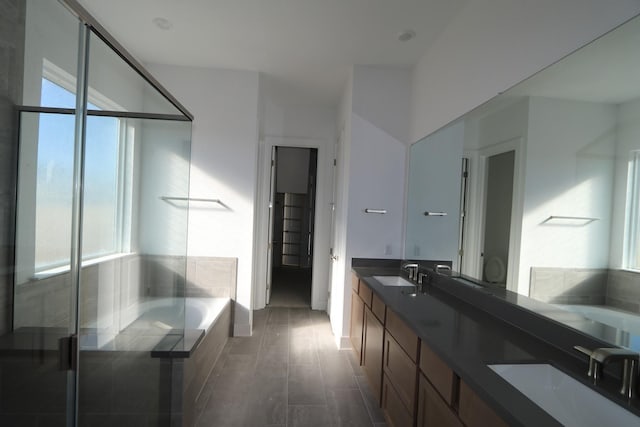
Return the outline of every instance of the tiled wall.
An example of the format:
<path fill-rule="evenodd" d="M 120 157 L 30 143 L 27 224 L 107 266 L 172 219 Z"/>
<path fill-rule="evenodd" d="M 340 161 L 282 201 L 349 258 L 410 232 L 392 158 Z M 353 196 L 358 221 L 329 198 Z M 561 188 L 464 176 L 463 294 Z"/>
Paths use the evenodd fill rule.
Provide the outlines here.
<path fill-rule="evenodd" d="M 624 270 L 551 268 L 541 268 L 535 267 L 531 269 L 530 296 L 535 299 L 545 302 L 553 303 L 570 304 L 605 305 L 629 311 L 640 313 L 640 273 Z"/>
<path fill-rule="evenodd" d="M 640 273 L 622 270 L 610 270 L 607 284 L 606 305 L 612 306 L 618 308 L 629 311 L 640 313 Z"/>
<path fill-rule="evenodd" d="M 129 307 L 137 304 L 146 294 L 142 288 L 140 256 L 134 255 L 103 262 L 83 268 L 81 274 L 80 305 L 81 327 L 98 328 L 104 329 L 111 328 L 117 329 L 122 327 L 118 314 Z M 15 288 L 15 311 L 14 328 L 27 327 L 68 327 L 71 310 L 70 305 L 70 283 L 69 272 L 42 279 L 19 284 Z"/>
<path fill-rule="evenodd" d="M 14 203 L 15 197 L 15 167 L 17 155 L 17 137 L 15 104 L 21 104 L 22 78 L 22 71 L 24 44 L 25 1 L 19 0 L 1 0 L 0 5 L 0 335 L 10 330 L 11 325 L 12 287 Z"/>
<path fill-rule="evenodd" d="M 224 297 L 235 299 L 237 258 L 211 257 L 189 257 L 185 266 L 184 258 L 171 256 L 133 255 L 88 266 L 82 269 L 81 278 L 80 302 L 81 327 L 116 328 L 115 333 L 124 328 L 130 315 L 120 318 L 119 313 L 125 313 L 146 297 Z M 56 327 L 68 327 L 70 304 L 70 288 L 69 273 L 64 273 L 40 280 L 35 280 L 16 286 L 15 297 L 15 328 L 33 326 Z"/>
<path fill-rule="evenodd" d="M 533 267 L 531 271 L 530 290 L 530 297 L 545 302 L 567 304 L 581 304 L 600 305 L 605 304 L 607 279 L 607 269 L 587 269 L 547 268 Z"/>
<path fill-rule="evenodd" d="M 217 257 L 189 257 L 187 261 L 187 273 L 186 296 L 191 297 L 226 297 L 235 300 L 236 294 L 237 268 L 237 258 Z"/>

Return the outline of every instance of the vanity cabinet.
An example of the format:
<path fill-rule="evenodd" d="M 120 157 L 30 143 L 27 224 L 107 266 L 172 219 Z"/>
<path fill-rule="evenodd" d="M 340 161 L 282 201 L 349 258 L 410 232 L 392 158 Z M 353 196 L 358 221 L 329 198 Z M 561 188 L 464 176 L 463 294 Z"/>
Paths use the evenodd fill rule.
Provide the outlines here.
<path fill-rule="evenodd" d="M 430 382 L 434 389 L 448 405 L 454 405 L 457 391 L 457 377 L 447 364 L 432 351 L 423 340 L 421 344 L 420 359 L 420 370 L 426 379 Z"/>
<path fill-rule="evenodd" d="M 416 363 L 418 359 L 419 339 L 412 329 L 391 310 L 387 308 L 387 316 L 385 326 L 386 330 L 393 336 L 396 341 L 414 363 Z"/>
<path fill-rule="evenodd" d="M 506 423 L 470 389 L 442 359 L 389 307 L 361 280 L 354 275 L 352 282 L 352 292 L 350 338 L 356 355 L 379 402 L 389 427 L 485 427 L 507 427 Z"/>
<path fill-rule="evenodd" d="M 455 412 L 443 399 L 441 395 L 430 383 L 423 374 L 420 374 L 418 397 L 417 427 L 463 427 L 462 423 Z M 485 426 L 490 426 L 493 424 L 482 424 Z"/>
<path fill-rule="evenodd" d="M 362 353 L 364 337 L 364 312 L 366 304 L 371 307 L 372 292 L 368 286 L 358 279 L 358 275 L 352 274 L 352 295 L 351 304 L 350 331 L 349 335 L 352 347 L 359 364 L 362 365 Z"/>
<path fill-rule="evenodd" d="M 350 332 L 350 339 L 355 356 L 360 365 L 362 362 L 362 346 L 363 336 L 364 312 L 365 304 L 359 296 L 357 291 L 352 291 L 351 309 Z"/>
<path fill-rule="evenodd" d="M 500 417 L 476 394 L 462 381 L 460 381 L 459 406 L 459 417 L 467 427 L 482 427 L 486 426 L 499 427 L 508 427 L 508 424 Z"/>
<path fill-rule="evenodd" d="M 370 308 L 365 306 L 364 313 L 364 327 L 362 351 L 362 365 L 374 393 L 379 403 L 381 394 L 382 370 L 383 350 L 384 326 L 373 313 Z"/>
<path fill-rule="evenodd" d="M 384 380 L 382 402 L 382 408 L 389 423 L 395 426 L 413 425 L 413 421 L 407 425 L 407 420 L 413 420 L 415 413 L 415 405 L 417 381 L 417 367 L 416 362 L 418 355 L 418 346 L 419 340 L 417 336 L 392 310 L 387 309 L 384 340 L 384 357 L 383 364 Z"/>
<path fill-rule="evenodd" d="M 383 376 L 382 392 L 381 407 L 383 408 L 387 424 L 391 427 L 409 427 L 413 426 L 413 417 L 404 404 L 399 394 L 385 373 Z"/>

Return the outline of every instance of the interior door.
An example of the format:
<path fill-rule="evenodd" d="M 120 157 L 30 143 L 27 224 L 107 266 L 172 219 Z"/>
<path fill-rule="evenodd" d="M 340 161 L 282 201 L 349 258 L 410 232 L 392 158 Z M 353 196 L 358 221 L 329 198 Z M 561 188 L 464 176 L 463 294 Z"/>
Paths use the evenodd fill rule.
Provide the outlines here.
<path fill-rule="evenodd" d="M 411 147 L 410 161 L 409 194 L 407 218 L 406 255 L 407 259 L 423 259 L 452 261 L 456 270 L 459 268 L 458 263 L 459 250 L 458 243 L 460 216 L 461 163 L 464 139 L 464 122 L 448 127 L 430 136 L 424 141 Z"/>
<path fill-rule="evenodd" d="M 267 258 L 266 289 L 266 304 L 269 304 L 272 288 L 272 277 L 273 255 L 273 243 L 274 235 L 273 231 L 274 227 L 275 199 L 276 181 L 276 166 L 277 158 L 276 151 L 277 147 L 273 146 L 271 152 L 270 180 L 269 195 L 269 202 L 268 206 L 269 210 Z"/>

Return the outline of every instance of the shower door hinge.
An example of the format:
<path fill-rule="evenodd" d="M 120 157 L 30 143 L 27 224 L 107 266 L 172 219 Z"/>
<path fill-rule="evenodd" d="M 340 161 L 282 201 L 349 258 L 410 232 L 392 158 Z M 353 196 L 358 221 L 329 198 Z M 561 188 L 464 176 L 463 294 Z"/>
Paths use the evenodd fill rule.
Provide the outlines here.
<path fill-rule="evenodd" d="M 59 339 L 59 370 L 77 370 L 77 359 L 78 345 L 77 334 L 72 335 L 67 337 L 63 337 Z"/>

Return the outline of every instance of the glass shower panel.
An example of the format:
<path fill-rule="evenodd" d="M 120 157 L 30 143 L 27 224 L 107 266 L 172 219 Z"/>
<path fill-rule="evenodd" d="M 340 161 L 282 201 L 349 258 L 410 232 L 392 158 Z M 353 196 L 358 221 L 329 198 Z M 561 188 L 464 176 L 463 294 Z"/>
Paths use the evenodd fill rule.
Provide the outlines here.
<path fill-rule="evenodd" d="M 26 7 L 24 68 L 23 85 L 23 105 L 75 109 L 76 82 L 78 63 L 78 53 L 79 21 L 59 1 L 26 0 Z M 67 92 L 61 91 L 57 88 L 64 88 Z"/>
<path fill-rule="evenodd" d="M 81 324 L 79 370 L 79 421 L 91 425 L 98 420 L 106 425 L 128 422 L 132 425 L 170 426 L 172 412 L 182 395 L 181 383 L 173 378 L 171 353 L 182 345 L 185 326 L 185 290 L 189 171 L 191 122 L 123 117 L 89 116 L 87 124 L 86 153 L 84 183 L 83 264 L 80 283 L 80 316 Z M 86 256 L 97 247 L 105 252 L 92 257 Z"/>
<path fill-rule="evenodd" d="M 15 356 L 2 356 L 2 386 L 11 385 L 11 390 L 2 390 L 1 420 L 11 426 L 18 420 L 30 419 L 43 425 L 64 426 L 74 413 L 68 411 L 75 403 L 67 400 L 67 393 L 73 394 L 75 378 L 74 371 L 61 369 L 61 364 L 69 361 L 67 338 L 75 332 L 73 297 L 75 292 L 69 272 L 72 184 L 75 114 L 36 113 L 22 112 L 20 116 L 20 139 L 14 284 L 13 336 Z"/>
<path fill-rule="evenodd" d="M 154 114 L 183 115 L 180 111 L 98 36 L 92 32 L 90 40 L 89 73 L 88 110 L 106 110 Z"/>

